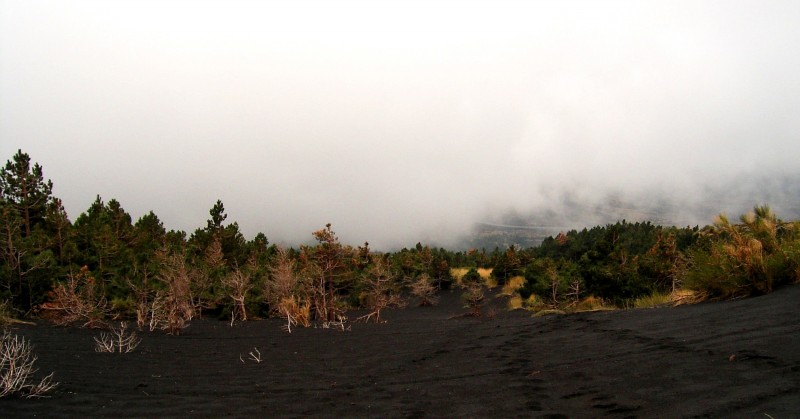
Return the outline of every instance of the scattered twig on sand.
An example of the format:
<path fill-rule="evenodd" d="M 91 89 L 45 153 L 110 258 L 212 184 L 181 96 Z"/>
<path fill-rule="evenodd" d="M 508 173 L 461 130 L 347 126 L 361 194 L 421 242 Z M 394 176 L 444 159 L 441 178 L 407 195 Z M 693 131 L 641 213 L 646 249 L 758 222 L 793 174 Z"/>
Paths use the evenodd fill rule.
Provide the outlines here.
<path fill-rule="evenodd" d="M 337 315 L 337 321 L 322 322 L 322 329 L 337 329 L 343 331 L 351 331 L 351 325 L 344 326 L 347 321 L 347 317 L 342 315 Z"/>
<path fill-rule="evenodd" d="M 257 363 L 261 363 L 262 361 L 262 357 L 260 351 L 256 348 L 258 347 L 254 347 L 253 349 L 254 350 L 249 352 L 247 360 L 251 360 Z M 242 363 L 246 363 L 246 361 L 240 353 L 240 360 Z"/>

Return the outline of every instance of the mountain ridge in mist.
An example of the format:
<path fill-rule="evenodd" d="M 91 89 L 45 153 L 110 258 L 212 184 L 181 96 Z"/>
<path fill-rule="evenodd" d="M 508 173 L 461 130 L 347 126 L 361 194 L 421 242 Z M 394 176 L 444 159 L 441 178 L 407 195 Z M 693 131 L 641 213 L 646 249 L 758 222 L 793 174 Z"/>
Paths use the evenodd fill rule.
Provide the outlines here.
<path fill-rule="evenodd" d="M 624 220 L 628 222 L 649 222 L 656 225 L 684 227 L 711 225 L 718 214 L 723 213 L 735 220 L 741 215 L 751 211 L 755 205 L 769 205 L 782 220 L 800 220 L 800 174 L 773 176 L 758 176 L 740 175 L 729 181 L 712 184 L 699 185 L 695 193 L 667 193 L 654 191 L 640 194 L 627 194 L 610 192 L 594 200 L 582 200 L 569 191 L 562 194 L 557 200 L 528 211 L 510 210 L 475 223 L 472 231 L 464 240 L 462 248 L 503 248 L 513 245 L 521 247 L 537 246 L 546 238 L 564 232 L 614 223 Z"/>

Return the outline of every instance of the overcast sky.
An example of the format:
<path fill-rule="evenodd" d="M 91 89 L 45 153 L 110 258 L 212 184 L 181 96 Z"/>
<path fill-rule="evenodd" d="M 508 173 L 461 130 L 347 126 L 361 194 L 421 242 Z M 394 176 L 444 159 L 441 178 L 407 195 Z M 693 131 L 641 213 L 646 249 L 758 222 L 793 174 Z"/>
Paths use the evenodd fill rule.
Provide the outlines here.
<path fill-rule="evenodd" d="M 692 195 L 700 183 L 752 172 L 797 173 L 800 150 L 800 7 L 799 1 L 280 1 L 0 1 L 0 160 L 7 161 L 20 148 L 41 164 L 73 221 L 99 194 L 105 201 L 115 197 L 135 219 L 152 209 L 170 229 L 192 230 L 205 225 L 209 210 L 218 198 L 249 239 L 261 230 L 274 242 L 298 243 L 329 222 L 344 241 L 354 245 L 367 240 L 379 247 L 442 239 L 506 210 L 526 211 L 547 204 L 566 191 L 589 201 L 608 191 L 663 190 L 665 194 Z"/>

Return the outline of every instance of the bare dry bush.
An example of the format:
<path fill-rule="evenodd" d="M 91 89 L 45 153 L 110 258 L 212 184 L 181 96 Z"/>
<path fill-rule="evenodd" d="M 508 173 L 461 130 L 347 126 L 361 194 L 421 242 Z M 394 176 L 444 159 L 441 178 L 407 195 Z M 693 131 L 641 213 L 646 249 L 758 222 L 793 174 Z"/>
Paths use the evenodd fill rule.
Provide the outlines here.
<path fill-rule="evenodd" d="M 106 298 L 98 291 L 94 279 L 86 266 L 83 266 L 78 274 L 69 274 L 65 282 L 56 284 L 49 294 L 50 302 L 42 305 L 41 309 L 45 310 L 56 324 L 64 326 L 79 323 L 81 327 L 100 327 L 104 324 L 104 320 L 111 314 Z"/>
<path fill-rule="evenodd" d="M 339 294 L 341 283 L 349 272 L 345 263 L 353 258 L 353 249 L 342 245 L 337 236 L 331 229 L 331 224 L 327 224 L 325 228 L 312 233 L 318 243 L 311 252 L 310 256 L 317 268 L 316 284 L 313 288 L 312 298 L 314 307 L 314 312 L 318 320 L 325 321 L 335 321 L 343 312 Z"/>
<path fill-rule="evenodd" d="M 179 335 L 181 330 L 186 327 L 191 318 L 191 304 L 179 297 L 169 292 L 158 292 L 152 303 L 151 307 L 149 327 L 150 331 L 159 330 L 164 330 L 173 335 Z"/>
<path fill-rule="evenodd" d="M 433 306 L 438 304 L 437 287 L 433 285 L 433 281 L 428 274 L 424 273 L 411 282 L 411 294 L 419 299 L 419 306 Z"/>
<path fill-rule="evenodd" d="M 237 319 L 241 321 L 247 321 L 247 315 L 245 301 L 248 294 L 253 289 L 253 277 L 248 268 L 243 270 L 237 267 L 222 279 L 222 284 L 229 296 L 233 301 L 233 307 L 231 315 L 231 327 Z"/>
<path fill-rule="evenodd" d="M 99 338 L 95 337 L 94 339 L 96 343 L 95 348 L 95 352 L 118 353 L 130 353 L 138 346 L 141 340 L 134 331 L 129 332 L 127 322 L 120 322 L 119 327 L 110 327 L 109 332 L 102 332 Z"/>
<path fill-rule="evenodd" d="M 284 316 L 284 310 L 281 306 L 282 301 L 295 295 L 298 290 L 299 280 L 298 276 L 295 272 L 296 263 L 290 256 L 286 250 L 282 248 L 278 248 L 276 258 L 274 263 L 269 269 L 270 274 L 265 283 L 263 292 L 266 300 L 273 314 L 280 316 Z"/>
<path fill-rule="evenodd" d="M 288 319 L 284 329 L 291 333 L 291 328 L 295 326 L 310 327 L 312 318 L 313 301 L 324 292 L 324 288 L 315 293 L 313 284 L 321 277 L 321 271 L 315 263 L 305 260 L 302 269 L 297 273 L 296 268 L 296 263 L 284 249 L 279 248 L 275 262 L 270 269 L 270 274 L 265 284 L 264 292 L 272 314 Z"/>
<path fill-rule="evenodd" d="M 485 295 L 483 287 L 479 285 L 470 285 L 465 288 L 462 298 L 467 306 L 470 310 L 470 315 L 476 317 L 480 317 L 482 312 L 482 307 L 485 300 Z"/>
<path fill-rule="evenodd" d="M 321 323 L 321 328 L 326 329 L 334 329 L 342 331 L 351 331 L 352 326 L 347 324 L 348 318 L 340 314 L 335 321 L 327 321 Z"/>
<path fill-rule="evenodd" d="M 211 307 L 213 303 L 208 300 L 213 299 L 212 290 L 217 282 L 222 280 L 221 275 L 226 270 L 225 260 L 221 242 L 219 238 L 215 236 L 213 240 L 206 249 L 202 260 L 203 268 L 185 268 L 189 277 L 189 289 L 193 311 L 198 317 L 202 317 L 202 311 Z"/>
<path fill-rule="evenodd" d="M 481 310 L 485 300 L 484 285 L 483 279 L 476 269 L 472 268 L 461 278 L 461 286 L 464 290 L 462 294 L 462 299 L 470 310 L 469 315 L 477 317 L 481 316 Z"/>
<path fill-rule="evenodd" d="M 177 335 L 194 316 L 194 307 L 190 288 L 191 278 L 182 255 L 178 254 L 168 254 L 164 253 L 161 257 L 162 261 L 162 268 L 160 274 L 155 278 L 165 286 L 163 290 L 158 291 L 150 306 L 149 323 L 151 331 L 158 329 L 165 330 L 169 333 Z"/>
<path fill-rule="evenodd" d="M 137 325 L 140 329 L 145 327 L 148 323 L 153 291 L 148 288 L 148 283 L 147 279 L 149 276 L 146 272 L 144 275 L 145 279 L 141 285 L 134 284 L 130 279 L 125 279 L 135 298 L 135 308 Z"/>
<path fill-rule="evenodd" d="M 58 383 L 53 381 L 53 372 L 37 383 L 31 381 L 33 375 L 38 371 L 34 365 L 38 358 L 33 352 L 33 347 L 24 337 L 14 336 L 5 330 L 0 338 L 0 398 L 12 396 L 17 396 L 26 398 L 43 397 L 49 391 L 56 387 Z"/>
<path fill-rule="evenodd" d="M 293 296 L 285 298 L 279 303 L 279 308 L 287 320 L 287 324 L 284 328 L 291 334 L 291 327 L 299 325 L 305 327 L 310 327 L 311 304 L 308 301 L 300 302 Z"/>
<path fill-rule="evenodd" d="M 308 293 L 308 299 L 311 303 L 312 314 L 314 319 L 318 321 L 329 321 L 335 319 L 337 315 L 343 314 L 339 306 L 339 297 L 337 293 L 329 293 L 329 286 L 323 270 L 316 263 L 307 263 L 300 272 L 303 282 L 307 284 L 306 289 Z"/>
<path fill-rule="evenodd" d="M 293 294 L 298 301 L 308 301 L 310 305 L 311 319 L 322 322 L 333 321 L 344 312 L 338 292 L 330 293 L 329 284 L 326 278 L 325 271 L 321 268 L 317 262 L 311 259 L 305 249 L 300 258 L 301 264 L 301 268 L 297 274 L 298 284 L 296 287 L 296 294 Z"/>
<path fill-rule="evenodd" d="M 368 272 L 366 280 L 366 290 L 364 294 L 366 305 L 371 312 L 357 319 L 358 320 L 368 321 L 372 320 L 376 323 L 381 323 L 381 311 L 389 307 L 397 307 L 405 304 L 399 293 L 396 273 L 392 271 L 390 264 L 383 256 L 377 256 L 373 258 L 373 263 Z"/>

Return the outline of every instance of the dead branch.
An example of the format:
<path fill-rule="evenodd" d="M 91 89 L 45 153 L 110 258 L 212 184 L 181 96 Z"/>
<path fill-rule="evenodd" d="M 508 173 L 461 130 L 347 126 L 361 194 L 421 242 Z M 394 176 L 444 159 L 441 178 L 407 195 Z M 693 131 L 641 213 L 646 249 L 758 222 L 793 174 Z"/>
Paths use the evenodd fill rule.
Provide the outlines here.
<path fill-rule="evenodd" d="M 33 366 L 38 358 L 33 352 L 33 347 L 24 337 L 14 336 L 5 330 L 0 338 L 0 398 L 15 395 L 27 398 L 40 397 L 57 386 L 58 382 L 53 382 L 53 373 L 46 376 L 38 383 L 31 383 L 31 378 L 38 370 Z"/>
<path fill-rule="evenodd" d="M 254 346 L 254 350 L 250 352 L 249 353 L 250 359 L 254 360 L 256 363 L 260 363 L 262 362 L 261 355 L 260 351 L 255 347 Z"/>
<path fill-rule="evenodd" d="M 324 329 L 337 329 L 343 331 L 351 331 L 351 325 L 344 326 L 347 321 L 347 317 L 342 315 L 337 315 L 337 321 L 324 322 L 320 325 Z"/>
<path fill-rule="evenodd" d="M 51 312 L 53 320 L 56 324 L 64 326 L 76 323 L 81 323 L 81 327 L 101 327 L 106 317 L 110 316 L 111 311 L 108 306 L 106 298 L 97 292 L 94 279 L 85 265 L 77 275 L 69 274 L 65 282 L 55 285 L 50 294 L 51 303 L 42 304 L 41 309 Z"/>
<path fill-rule="evenodd" d="M 420 299 L 419 304 L 421 306 L 435 306 L 438 302 L 438 298 L 436 294 L 438 290 L 433 284 L 431 279 L 428 274 L 423 273 L 411 283 L 411 294 Z"/>
<path fill-rule="evenodd" d="M 300 325 L 304 327 L 310 327 L 310 304 L 308 301 L 298 302 L 294 295 L 285 298 L 280 302 L 279 307 L 287 319 L 287 324 L 284 328 L 290 333 L 293 326 Z"/>
<path fill-rule="evenodd" d="M 231 327 L 237 319 L 241 321 L 247 321 L 247 315 L 245 303 L 247 295 L 253 287 L 252 275 L 248 272 L 237 267 L 229 274 L 223 278 L 222 283 L 226 289 L 229 296 L 234 302 L 231 317 Z"/>
<path fill-rule="evenodd" d="M 265 283 L 264 290 L 264 294 L 272 312 L 277 315 L 282 316 L 281 301 L 294 295 L 300 282 L 298 276 L 295 272 L 295 262 L 290 256 L 286 250 L 282 248 L 278 248 L 276 258 L 274 263 L 269 269 L 270 274 Z"/>
<path fill-rule="evenodd" d="M 160 329 L 168 331 L 168 333 L 177 335 L 195 315 L 191 286 L 191 275 L 186 266 L 184 257 L 180 254 L 168 253 L 164 251 L 160 253 L 161 265 L 160 273 L 155 278 L 163 284 L 164 289 L 157 292 L 150 305 L 150 330 Z"/>
<path fill-rule="evenodd" d="M 128 327 L 127 322 L 121 322 L 118 328 L 111 327 L 109 332 L 102 332 L 100 338 L 94 337 L 96 343 L 95 352 L 119 353 L 130 353 L 138 346 L 141 340 L 135 332 L 128 332 Z"/>
<path fill-rule="evenodd" d="M 381 256 L 374 256 L 366 281 L 367 288 L 365 294 L 367 306 L 373 311 L 369 315 L 361 317 L 367 321 L 374 316 L 374 320 L 377 324 L 381 322 L 381 311 L 389 307 L 406 305 L 398 293 L 397 274 L 392 270 L 388 260 Z"/>

